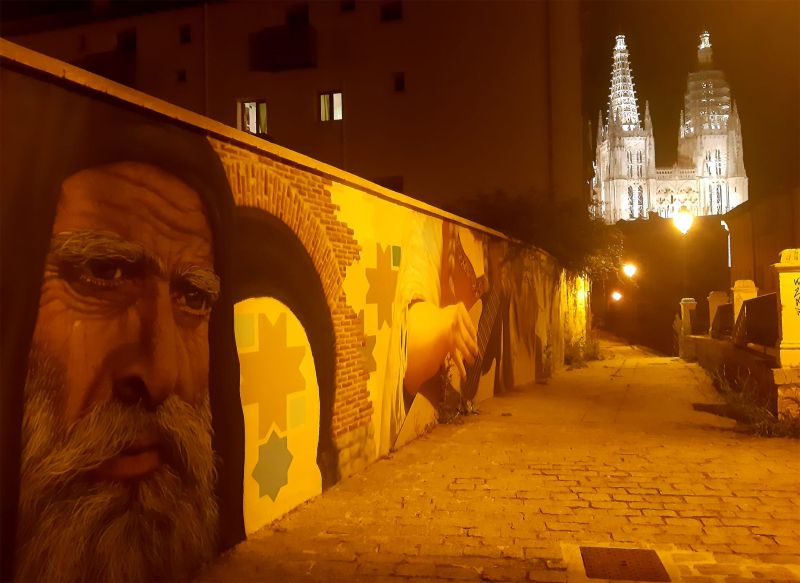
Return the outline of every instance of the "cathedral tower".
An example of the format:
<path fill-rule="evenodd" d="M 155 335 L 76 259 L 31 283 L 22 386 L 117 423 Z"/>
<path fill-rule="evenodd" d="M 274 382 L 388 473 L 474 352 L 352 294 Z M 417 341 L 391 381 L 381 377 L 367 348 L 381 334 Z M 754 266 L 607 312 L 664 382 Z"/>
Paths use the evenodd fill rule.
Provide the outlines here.
<path fill-rule="evenodd" d="M 747 199 L 747 180 L 744 168 L 741 144 L 741 127 L 735 105 L 732 101 L 730 87 L 721 71 L 714 68 L 710 34 L 706 31 L 701 34 L 697 54 L 697 70 L 689 73 L 681 118 L 678 152 L 678 168 L 694 169 L 698 184 L 696 200 L 687 200 L 683 203 L 698 215 L 723 214 Z"/>
<path fill-rule="evenodd" d="M 646 218 L 650 203 L 650 188 L 655 176 L 653 133 L 648 104 L 645 109 L 644 127 L 642 127 L 628 51 L 624 35 L 618 35 L 614 46 L 610 89 L 607 116 L 604 124 L 601 114 L 598 124 L 596 160 L 595 194 L 600 213 L 608 221 L 613 222 L 620 219 Z"/>

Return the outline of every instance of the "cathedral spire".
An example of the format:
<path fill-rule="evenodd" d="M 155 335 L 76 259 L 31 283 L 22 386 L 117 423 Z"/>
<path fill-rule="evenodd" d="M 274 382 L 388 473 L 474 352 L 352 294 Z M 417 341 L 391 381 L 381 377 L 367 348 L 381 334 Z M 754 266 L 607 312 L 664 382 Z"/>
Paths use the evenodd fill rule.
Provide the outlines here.
<path fill-rule="evenodd" d="M 645 108 L 645 115 L 644 128 L 647 133 L 652 133 L 652 123 L 649 106 L 649 101 L 646 101 Z"/>
<path fill-rule="evenodd" d="M 611 83 L 609 99 L 609 110 L 608 114 L 609 124 L 613 122 L 621 124 L 623 130 L 628 130 L 640 129 L 640 122 L 632 74 L 629 59 L 628 49 L 625 43 L 625 35 L 616 35 L 616 42 L 613 53 L 613 59 Z"/>
<path fill-rule="evenodd" d="M 703 68 L 710 68 L 712 65 L 713 55 L 709 32 L 706 29 L 700 36 L 700 43 L 698 46 L 698 61 L 702 69 Z"/>

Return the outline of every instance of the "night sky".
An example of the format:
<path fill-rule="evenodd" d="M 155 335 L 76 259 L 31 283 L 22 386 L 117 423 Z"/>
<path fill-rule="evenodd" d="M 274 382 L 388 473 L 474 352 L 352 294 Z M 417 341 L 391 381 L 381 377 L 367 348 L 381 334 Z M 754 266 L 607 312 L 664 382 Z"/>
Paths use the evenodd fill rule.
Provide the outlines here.
<path fill-rule="evenodd" d="M 698 36 L 705 27 L 710 32 L 715 64 L 724 72 L 739 110 L 742 126 L 745 167 L 749 178 L 749 195 L 753 198 L 785 193 L 800 186 L 800 4 L 798 0 L 727 1 L 692 2 L 673 0 L 653 2 L 596 0 L 584 3 L 582 14 L 584 49 L 584 113 L 595 127 L 599 108 L 606 112 L 615 34 L 625 33 L 630 54 L 640 111 L 644 113 L 644 101 L 649 99 L 654 127 L 657 166 L 670 166 L 676 161 L 679 119 L 688 72 L 695 70 Z"/>

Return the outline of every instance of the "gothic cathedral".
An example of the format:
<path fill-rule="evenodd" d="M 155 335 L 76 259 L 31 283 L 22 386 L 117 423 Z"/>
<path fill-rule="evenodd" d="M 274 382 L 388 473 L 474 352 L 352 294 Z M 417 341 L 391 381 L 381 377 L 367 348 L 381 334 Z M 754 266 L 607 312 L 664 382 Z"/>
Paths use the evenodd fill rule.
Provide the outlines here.
<path fill-rule="evenodd" d="M 748 184 L 743 159 L 741 128 L 736 105 L 731 99 L 729 86 L 722 72 L 713 68 L 711 41 L 707 31 L 700 36 L 697 70 L 689 74 L 680 121 L 677 163 L 671 168 L 655 168 L 655 148 L 649 104 L 645 105 L 644 122 L 642 126 L 624 34 L 617 36 L 614 49 L 610 94 L 606 121 L 599 117 L 592 189 L 597 213 L 610 223 L 623 219 L 648 218 L 648 213 L 653 212 L 663 217 L 670 217 L 684 206 L 694 215 L 721 215 L 748 199 Z"/>

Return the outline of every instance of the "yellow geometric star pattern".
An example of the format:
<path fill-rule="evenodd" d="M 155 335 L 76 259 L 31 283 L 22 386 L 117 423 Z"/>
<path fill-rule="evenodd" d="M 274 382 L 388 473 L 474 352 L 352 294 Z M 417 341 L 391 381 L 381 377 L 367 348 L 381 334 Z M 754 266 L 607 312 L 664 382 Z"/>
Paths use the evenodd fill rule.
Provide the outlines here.
<path fill-rule="evenodd" d="M 265 439 L 273 421 L 280 432 L 285 432 L 287 424 L 287 397 L 289 393 L 305 390 L 305 380 L 300 371 L 300 366 L 305 354 L 305 347 L 287 347 L 287 323 L 286 314 L 282 313 L 273 325 L 264 314 L 258 314 L 258 352 L 239 354 L 241 377 L 240 392 L 243 406 L 256 403 L 259 409 L 259 424 L 258 433 L 259 439 Z"/>
<path fill-rule="evenodd" d="M 366 268 L 366 274 L 369 284 L 365 302 L 377 304 L 377 328 L 380 329 L 384 321 L 391 327 L 392 323 L 392 311 L 399 272 L 392 267 L 392 245 L 387 245 L 384 250 L 377 242 L 376 257 L 376 268 Z"/>

